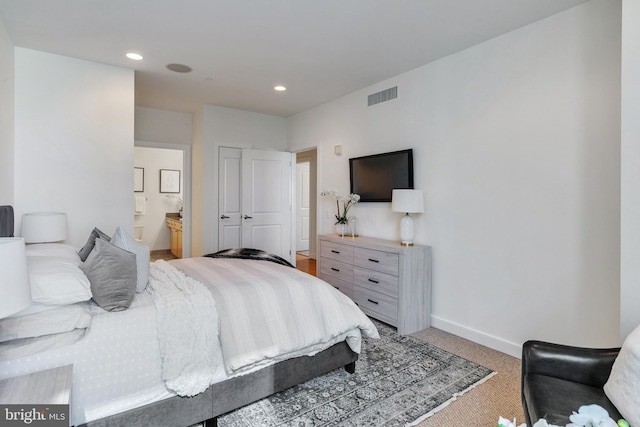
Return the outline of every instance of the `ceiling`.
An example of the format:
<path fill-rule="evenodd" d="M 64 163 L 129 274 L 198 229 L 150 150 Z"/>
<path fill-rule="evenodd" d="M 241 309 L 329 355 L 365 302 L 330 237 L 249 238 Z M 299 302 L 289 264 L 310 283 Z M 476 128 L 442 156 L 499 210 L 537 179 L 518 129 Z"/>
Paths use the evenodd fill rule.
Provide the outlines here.
<path fill-rule="evenodd" d="M 585 2 L 586 0 L 220 0 L 0 0 L 0 16 L 15 46 L 33 49 L 123 67 L 135 69 L 136 105 L 181 111 L 192 111 L 200 105 L 209 104 L 287 117 L 428 63 Z M 169 62 L 189 65 L 194 70 L 187 74 L 172 72 L 165 67 Z M 143 61 L 131 61 L 124 54 L 131 51 L 144 55 Z M 272 90 L 279 83 L 289 89 L 281 93 Z"/>

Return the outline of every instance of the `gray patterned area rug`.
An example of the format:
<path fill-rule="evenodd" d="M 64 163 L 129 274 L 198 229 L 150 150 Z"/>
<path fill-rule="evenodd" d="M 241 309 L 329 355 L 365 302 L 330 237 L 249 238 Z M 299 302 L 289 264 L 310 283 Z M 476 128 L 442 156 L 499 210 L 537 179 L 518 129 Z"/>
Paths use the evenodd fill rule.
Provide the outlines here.
<path fill-rule="evenodd" d="M 491 370 L 410 336 L 399 336 L 394 328 L 374 321 L 380 333 L 381 339 L 365 339 L 355 374 L 349 374 L 342 368 L 232 412 L 218 419 L 218 427 L 280 426 L 401 426 L 422 420 L 494 374 Z"/>

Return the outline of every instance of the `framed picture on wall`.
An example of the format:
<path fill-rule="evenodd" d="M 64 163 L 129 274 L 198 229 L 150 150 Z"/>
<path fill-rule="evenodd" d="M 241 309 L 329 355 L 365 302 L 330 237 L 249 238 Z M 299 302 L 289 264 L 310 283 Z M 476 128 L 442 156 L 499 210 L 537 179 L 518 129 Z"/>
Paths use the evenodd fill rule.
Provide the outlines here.
<path fill-rule="evenodd" d="M 174 170 L 160 169 L 160 193 L 180 193 L 180 170 Z"/>
<path fill-rule="evenodd" d="M 134 192 L 144 192 L 144 168 L 134 167 Z"/>

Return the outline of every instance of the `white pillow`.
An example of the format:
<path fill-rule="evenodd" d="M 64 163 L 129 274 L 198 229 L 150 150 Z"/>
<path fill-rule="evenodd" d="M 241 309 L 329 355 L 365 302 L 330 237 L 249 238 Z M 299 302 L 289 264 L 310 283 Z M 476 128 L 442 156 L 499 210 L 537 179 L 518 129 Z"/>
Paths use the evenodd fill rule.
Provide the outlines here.
<path fill-rule="evenodd" d="M 118 247 L 136 255 L 137 281 L 136 292 L 140 293 L 144 291 L 148 283 L 150 264 L 150 249 L 136 241 L 133 237 L 128 234 L 118 226 L 111 239 L 110 243 Z"/>
<path fill-rule="evenodd" d="M 27 260 L 32 296 L 32 302 L 47 305 L 66 305 L 84 301 L 88 301 L 92 297 L 89 280 L 79 267 L 75 262 L 63 257 L 43 256 L 28 256 Z"/>
<path fill-rule="evenodd" d="M 628 423 L 632 426 L 640 426 L 640 325 L 625 339 L 620 352 L 615 361 L 609 378 L 604 387 L 605 393 L 609 399 Z"/>
<path fill-rule="evenodd" d="M 67 244 L 53 243 L 41 243 L 39 244 L 27 244 L 25 247 L 25 252 L 27 256 L 51 256 L 64 258 L 74 262 L 77 266 L 82 262 L 76 248 Z"/>
<path fill-rule="evenodd" d="M 46 311 L 34 314 L 17 317 L 0 319 L 0 342 L 8 341 L 18 339 L 37 337 L 71 331 L 78 328 L 85 329 L 89 327 L 91 323 L 91 316 L 89 308 L 86 302 L 62 306 Z"/>

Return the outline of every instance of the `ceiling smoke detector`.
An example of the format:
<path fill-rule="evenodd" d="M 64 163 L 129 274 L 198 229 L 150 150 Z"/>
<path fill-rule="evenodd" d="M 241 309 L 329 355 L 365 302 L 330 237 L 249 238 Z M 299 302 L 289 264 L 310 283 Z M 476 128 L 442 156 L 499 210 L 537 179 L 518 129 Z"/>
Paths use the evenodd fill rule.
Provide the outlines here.
<path fill-rule="evenodd" d="M 192 68 L 188 66 L 183 64 L 172 63 L 166 65 L 166 68 L 172 71 L 180 73 L 188 73 L 192 71 Z"/>

